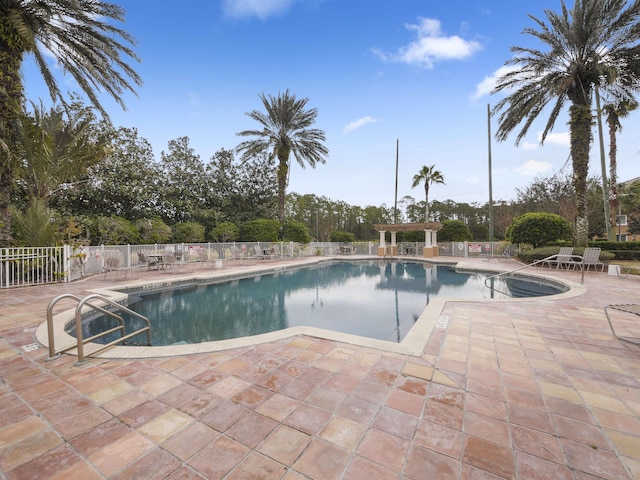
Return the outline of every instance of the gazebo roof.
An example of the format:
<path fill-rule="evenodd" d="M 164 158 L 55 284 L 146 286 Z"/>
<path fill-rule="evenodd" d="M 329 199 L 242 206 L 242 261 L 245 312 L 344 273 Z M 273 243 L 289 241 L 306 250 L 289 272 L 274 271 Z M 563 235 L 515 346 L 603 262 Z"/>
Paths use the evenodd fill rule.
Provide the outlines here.
<path fill-rule="evenodd" d="M 383 231 L 393 231 L 398 232 L 431 230 L 436 231 L 442 228 L 440 222 L 429 222 L 427 223 L 421 223 L 399 224 L 374 224 L 374 227 L 378 232 Z"/>

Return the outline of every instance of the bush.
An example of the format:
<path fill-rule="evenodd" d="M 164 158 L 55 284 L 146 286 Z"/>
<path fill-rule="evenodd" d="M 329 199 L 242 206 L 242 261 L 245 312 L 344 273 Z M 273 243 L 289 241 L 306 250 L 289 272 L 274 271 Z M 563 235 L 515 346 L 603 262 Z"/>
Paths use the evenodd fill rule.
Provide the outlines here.
<path fill-rule="evenodd" d="M 237 225 L 231 222 L 222 222 L 217 225 L 209 232 L 208 239 L 216 242 L 220 242 L 224 243 L 234 241 L 238 239 L 239 235 L 239 229 Z"/>
<path fill-rule="evenodd" d="M 203 242 L 205 238 L 205 227 L 196 222 L 182 222 L 173 226 L 173 241 L 176 243 L 194 243 Z"/>
<path fill-rule="evenodd" d="M 135 225 L 126 219 L 118 216 L 113 215 L 109 217 L 100 217 L 96 218 L 94 227 L 97 232 L 97 244 L 113 245 L 138 244 L 140 236 Z"/>
<path fill-rule="evenodd" d="M 239 240 L 247 242 L 253 242 L 257 241 L 264 242 L 275 242 L 279 240 L 280 224 L 278 220 L 266 219 L 257 219 L 248 221 L 242 224 L 239 229 Z"/>
<path fill-rule="evenodd" d="M 348 232 L 335 230 L 330 233 L 329 238 L 330 242 L 351 243 L 355 241 L 355 234 Z"/>
<path fill-rule="evenodd" d="M 539 213 L 526 213 L 514 219 L 506 234 L 508 240 L 515 244 L 529 244 L 536 248 L 552 244 L 561 241 L 570 241 L 573 236 L 571 225 L 566 219 L 559 215 L 548 213 Z"/>
<path fill-rule="evenodd" d="M 546 247 L 524 250 L 517 255 L 518 259 L 524 263 L 529 264 L 559 253 L 559 247 L 551 246 L 546 246 Z M 613 253 L 604 250 L 600 252 L 600 259 L 603 263 L 607 263 L 613 260 L 615 256 Z M 580 247 L 573 250 L 574 255 L 582 256 L 585 249 Z"/>
<path fill-rule="evenodd" d="M 170 227 L 163 222 L 159 217 L 157 217 L 150 219 L 140 219 L 135 222 L 140 236 L 140 242 L 145 244 L 166 243 L 171 237 L 172 232 Z"/>
<path fill-rule="evenodd" d="M 446 220 L 442 222 L 442 228 L 437 233 L 437 237 L 438 241 L 447 241 L 451 242 L 472 241 L 473 237 L 470 230 L 466 224 L 459 220 Z"/>
<path fill-rule="evenodd" d="M 302 223 L 294 220 L 286 220 L 284 227 L 284 240 L 289 241 L 298 242 L 304 244 L 311 242 L 311 237 L 306 226 Z"/>

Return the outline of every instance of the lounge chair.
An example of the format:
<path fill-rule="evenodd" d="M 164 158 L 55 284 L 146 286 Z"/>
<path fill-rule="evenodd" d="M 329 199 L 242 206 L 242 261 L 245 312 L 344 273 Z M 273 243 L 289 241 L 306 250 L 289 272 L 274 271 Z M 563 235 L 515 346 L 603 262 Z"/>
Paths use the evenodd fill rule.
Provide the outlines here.
<path fill-rule="evenodd" d="M 585 248 L 582 256 L 581 261 L 575 261 L 569 262 L 569 265 L 575 267 L 579 267 L 584 270 L 588 271 L 591 266 L 593 266 L 595 271 L 598 271 L 598 267 L 600 267 L 600 271 L 603 272 L 605 264 L 599 260 L 599 256 L 602 249 L 590 247 L 589 248 Z"/>
<path fill-rule="evenodd" d="M 561 247 L 559 253 L 546 258 L 542 260 L 541 264 L 543 267 L 547 265 L 551 268 L 554 264 L 557 270 L 561 267 L 565 267 L 568 268 L 575 263 L 576 258 L 573 257 L 573 247 Z"/>

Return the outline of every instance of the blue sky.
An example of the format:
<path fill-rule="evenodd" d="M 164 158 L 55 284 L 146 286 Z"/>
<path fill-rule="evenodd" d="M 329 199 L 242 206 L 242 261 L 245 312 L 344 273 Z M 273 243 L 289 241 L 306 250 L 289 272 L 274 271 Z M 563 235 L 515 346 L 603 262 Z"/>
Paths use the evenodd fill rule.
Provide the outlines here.
<path fill-rule="evenodd" d="M 104 96 L 102 100 L 115 126 L 135 127 L 153 145 L 157 160 L 170 139 L 188 135 L 192 147 L 205 163 L 220 148 L 232 149 L 241 141 L 236 132 L 259 127 L 245 112 L 262 108 L 259 93 L 276 95 L 286 90 L 309 101 L 308 106 L 319 109 L 316 127 L 325 130 L 329 152 L 326 164 L 304 169 L 293 162 L 288 191 L 322 196 L 360 206 L 393 206 L 395 191 L 396 140 L 399 141 L 398 200 L 408 194 L 418 201 L 425 199 L 422 187 L 411 189 L 412 178 L 423 165 L 433 165 L 442 172 L 447 185 L 432 185 L 430 199 L 485 203 L 489 197 L 487 121 L 487 106 L 499 100 L 489 94 L 495 77 L 511 55 L 510 46 L 542 46 L 520 32 L 534 25 L 527 13 L 544 19 L 544 8 L 559 10 L 559 0 L 522 1 L 508 0 L 453 0 L 446 2 L 418 0 L 214 0 L 111 0 L 126 9 L 126 23 L 122 25 L 138 42 L 135 50 L 142 61 L 134 66 L 145 82 L 136 95 L 126 95 L 127 112 Z M 547 117 L 539 119 L 517 149 L 514 134 L 504 143 L 491 142 L 493 200 L 514 200 L 516 188 L 527 186 L 534 177 L 571 171 L 566 117 L 559 120 L 542 148 L 538 136 Z M 620 180 L 640 176 L 640 112 L 634 112 L 624 123 L 619 139 L 618 166 Z M 24 69 L 27 98 L 48 100 L 48 94 L 29 61 Z M 589 171 L 594 174 L 601 172 L 597 135 Z M 59 77 L 68 90 L 76 90 L 70 79 Z M 492 135 L 498 126 L 491 120 Z"/>

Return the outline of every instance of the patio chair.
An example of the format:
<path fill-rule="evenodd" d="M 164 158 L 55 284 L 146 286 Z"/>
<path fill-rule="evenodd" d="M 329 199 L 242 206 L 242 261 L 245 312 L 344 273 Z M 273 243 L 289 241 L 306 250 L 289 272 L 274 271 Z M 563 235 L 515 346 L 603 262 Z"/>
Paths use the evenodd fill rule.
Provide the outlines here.
<path fill-rule="evenodd" d="M 561 267 L 565 267 L 568 268 L 575 263 L 575 259 L 573 259 L 573 247 L 561 247 L 559 253 L 546 258 L 542 260 L 541 265 L 543 266 L 548 265 L 550 269 L 554 264 L 557 270 Z"/>
<path fill-rule="evenodd" d="M 172 270 L 170 271 L 175 272 L 177 268 L 177 260 L 175 254 L 171 253 L 166 253 L 162 255 L 162 263 L 165 268 L 166 271 Z"/>
<path fill-rule="evenodd" d="M 581 262 L 572 262 L 574 266 L 580 265 L 581 269 L 585 269 L 588 271 L 591 266 L 593 266 L 595 271 L 598 271 L 598 267 L 600 267 L 600 271 L 603 272 L 605 264 L 599 260 L 601 249 L 597 248 L 590 247 L 585 249 L 583 253 Z"/>
<path fill-rule="evenodd" d="M 203 248 L 198 250 L 197 258 L 197 262 L 201 265 L 201 269 L 207 268 L 211 268 L 210 267 L 212 264 L 209 258 L 209 254 L 208 249 Z"/>
<path fill-rule="evenodd" d="M 145 268 L 146 266 L 147 270 L 149 270 L 153 267 L 154 267 L 158 268 L 159 266 L 158 260 L 156 257 L 150 258 L 146 256 L 143 252 L 138 252 L 138 268 Z"/>
<path fill-rule="evenodd" d="M 123 265 L 123 260 L 118 256 L 107 256 L 104 260 L 104 267 L 103 265 L 104 273 L 104 280 L 106 280 L 109 273 L 114 272 L 124 272 L 124 278 L 126 279 L 128 271 L 127 267 Z"/>

